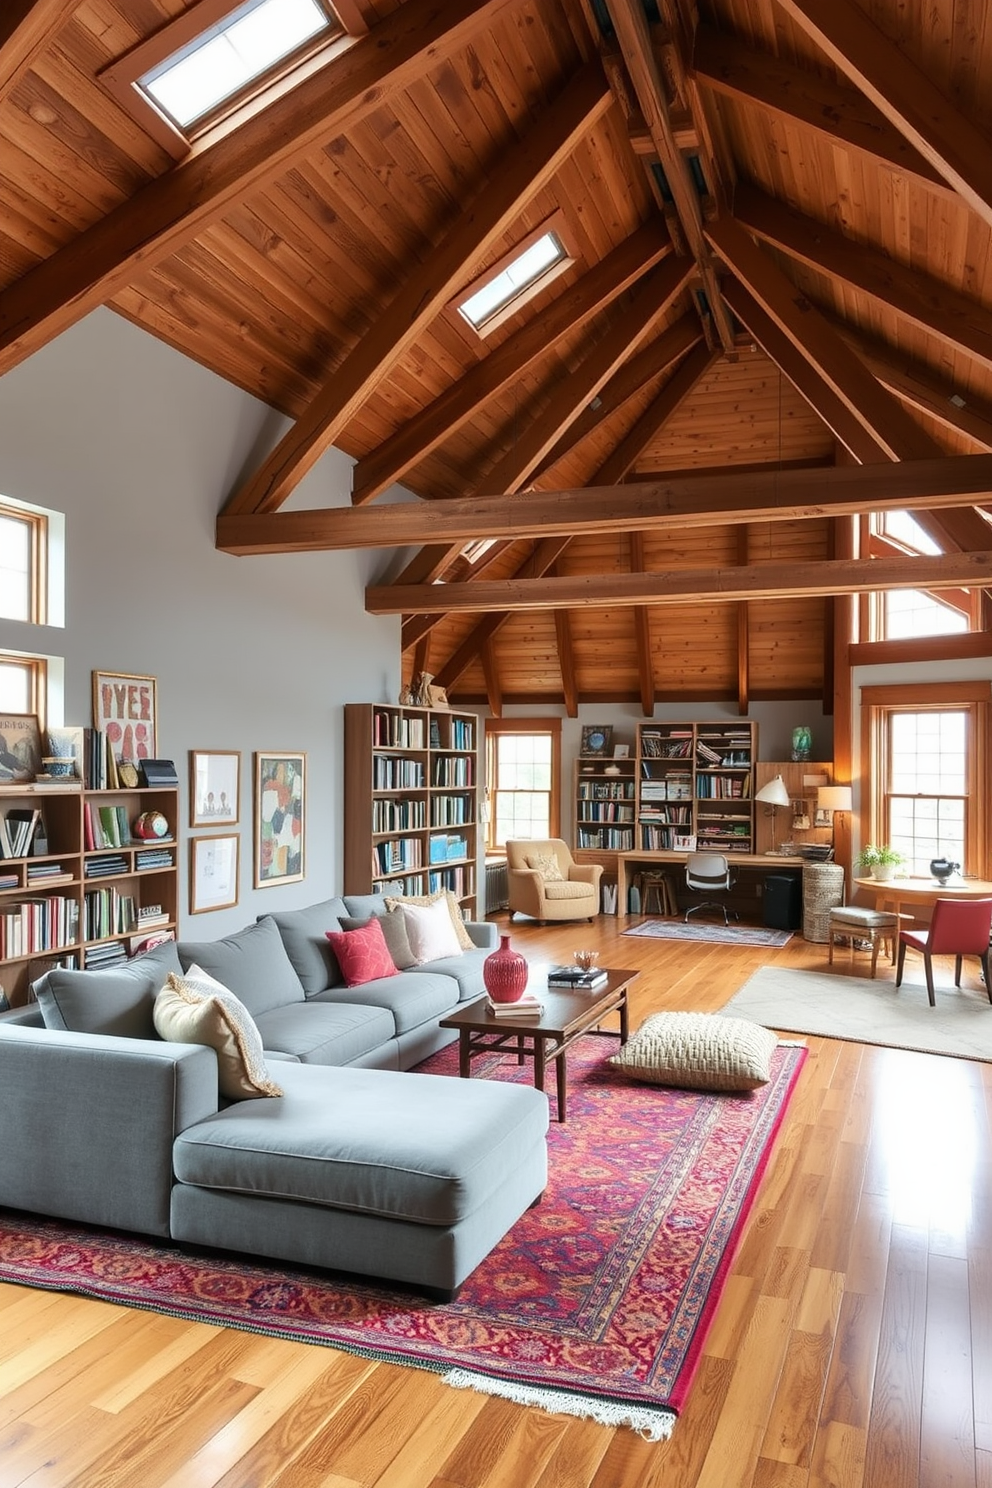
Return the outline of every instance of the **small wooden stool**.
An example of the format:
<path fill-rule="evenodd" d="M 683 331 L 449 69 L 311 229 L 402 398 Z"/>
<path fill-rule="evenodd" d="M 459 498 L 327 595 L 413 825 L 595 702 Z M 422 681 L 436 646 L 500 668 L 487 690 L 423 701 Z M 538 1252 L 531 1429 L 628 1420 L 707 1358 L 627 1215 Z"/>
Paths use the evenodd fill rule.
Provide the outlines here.
<path fill-rule="evenodd" d="M 675 894 L 667 874 L 656 872 L 644 873 L 642 880 L 643 891 L 642 896 L 642 914 L 649 914 L 652 894 L 655 898 L 658 914 L 675 916 L 678 912 Z"/>
<path fill-rule="evenodd" d="M 875 979 L 880 943 L 888 942 L 891 960 L 895 966 L 900 918 L 896 913 L 855 906 L 839 906 L 830 910 L 828 932 L 829 943 L 828 964 L 832 964 L 835 941 L 842 936 L 850 940 L 852 961 L 857 940 L 869 940 L 871 948 L 871 977 Z"/>

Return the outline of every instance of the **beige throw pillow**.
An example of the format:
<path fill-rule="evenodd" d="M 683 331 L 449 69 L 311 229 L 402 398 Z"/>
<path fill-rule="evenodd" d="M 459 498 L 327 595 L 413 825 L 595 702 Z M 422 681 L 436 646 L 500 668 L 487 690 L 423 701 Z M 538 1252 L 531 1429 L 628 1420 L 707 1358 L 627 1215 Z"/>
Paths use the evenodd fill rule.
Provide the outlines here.
<path fill-rule="evenodd" d="M 155 999 L 153 1017 L 156 1030 L 166 1041 L 204 1044 L 216 1050 L 218 1060 L 219 1090 L 228 1099 L 245 1099 L 283 1095 L 282 1089 L 269 1078 L 260 1033 L 247 1009 L 232 992 L 195 965 L 182 978 L 172 972 Z"/>
<path fill-rule="evenodd" d="M 459 945 L 464 950 L 475 949 L 474 943 L 465 928 L 456 896 L 451 890 L 442 889 L 428 895 L 396 897 L 386 897 L 387 909 L 393 910 L 404 905 L 430 906 L 442 899 L 446 901 Z"/>
<path fill-rule="evenodd" d="M 609 1063 L 634 1079 L 683 1088 L 727 1092 L 752 1090 L 770 1079 L 769 1061 L 779 1041 L 775 1033 L 747 1020 L 703 1013 L 680 1012 L 651 1014 Z"/>
<path fill-rule="evenodd" d="M 403 904 L 399 912 L 403 915 L 410 945 L 420 964 L 464 954 L 460 946 L 446 905 L 440 900 L 429 906 Z"/>
<path fill-rule="evenodd" d="M 553 853 L 528 855 L 525 860 L 528 866 L 539 873 L 545 883 L 564 882 L 564 876 L 561 871 L 557 858 Z"/>

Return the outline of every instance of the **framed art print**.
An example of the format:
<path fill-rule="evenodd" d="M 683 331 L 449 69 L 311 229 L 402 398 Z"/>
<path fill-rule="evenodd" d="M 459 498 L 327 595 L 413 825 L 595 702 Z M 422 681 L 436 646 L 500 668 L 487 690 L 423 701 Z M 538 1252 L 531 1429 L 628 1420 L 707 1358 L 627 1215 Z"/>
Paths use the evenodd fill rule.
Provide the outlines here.
<path fill-rule="evenodd" d="M 591 757 L 600 757 L 605 756 L 609 753 L 612 735 L 612 725 L 592 725 L 583 727 L 582 731 L 580 752 L 582 756 Z"/>
<path fill-rule="evenodd" d="M 205 836 L 190 839 L 190 914 L 197 914 L 235 906 L 239 896 L 239 855 L 240 837 L 237 833 L 220 836 Z"/>
<path fill-rule="evenodd" d="M 258 753 L 255 758 L 254 823 L 254 887 L 259 888 L 302 880 L 305 875 L 305 789 L 306 755 L 302 753 Z"/>
<path fill-rule="evenodd" d="M 240 782 L 240 751 L 204 751 L 190 750 L 190 827 L 237 824 L 239 818 Z"/>
<path fill-rule="evenodd" d="M 32 781 L 42 768 L 42 738 L 37 714 L 0 713 L 0 784 L 23 783 Z"/>
<path fill-rule="evenodd" d="M 105 735 L 116 760 L 138 761 L 157 758 L 157 686 L 155 677 L 94 671 L 92 675 L 93 705 L 93 727 Z"/>

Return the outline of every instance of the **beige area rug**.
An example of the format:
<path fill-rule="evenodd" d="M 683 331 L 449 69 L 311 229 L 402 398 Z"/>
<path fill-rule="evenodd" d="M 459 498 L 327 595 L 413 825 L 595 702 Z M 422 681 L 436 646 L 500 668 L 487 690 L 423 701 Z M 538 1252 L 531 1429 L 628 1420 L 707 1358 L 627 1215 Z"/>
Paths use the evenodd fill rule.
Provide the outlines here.
<path fill-rule="evenodd" d="M 741 1017 L 774 1029 L 992 1062 L 992 1008 L 983 985 L 975 985 L 977 965 L 966 963 L 961 990 L 953 987 L 953 962 L 945 969 L 935 962 L 936 1008 L 929 1007 L 925 982 L 910 979 L 909 969 L 899 990 L 891 979 L 861 979 L 844 975 L 767 966 L 758 970 L 720 1011 L 723 1015 Z"/>

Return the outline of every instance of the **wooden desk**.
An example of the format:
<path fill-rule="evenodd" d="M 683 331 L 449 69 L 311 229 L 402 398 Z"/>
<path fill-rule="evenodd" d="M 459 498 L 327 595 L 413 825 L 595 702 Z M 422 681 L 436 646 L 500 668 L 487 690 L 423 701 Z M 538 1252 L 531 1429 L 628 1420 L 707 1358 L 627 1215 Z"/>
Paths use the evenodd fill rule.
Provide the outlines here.
<path fill-rule="evenodd" d="M 679 865 L 684 868 L 689 853 L 685 851 L 666 850 L 617 852 L 617 914 L 620 919 L 627 916 L 627 900 L 630 872 L 639 868 L 662 864 Z M 781 868 L 802 869 L 807 861 L 802 858 L 774 853 L 754 854 L 729 852 L 724 854 L 732 868 L 765 869 Z M 697 851 L 709 851 L 705 847 Z"/>
<path fill-rule="evenodd" d="M 929 876 L 919 876 L 878 880 L 873 877 L 857 877 L 853 879 L 854 886 L 874 896 L 874 908 L 879 909 L 890 909 L 897 914 L 903 913 L 903 904 L 909 909 L 931 905 L 939 898 L 981 899 L 992 898 L 992 882 L 972 878 L 952 880 L 943 886 Z"/>

